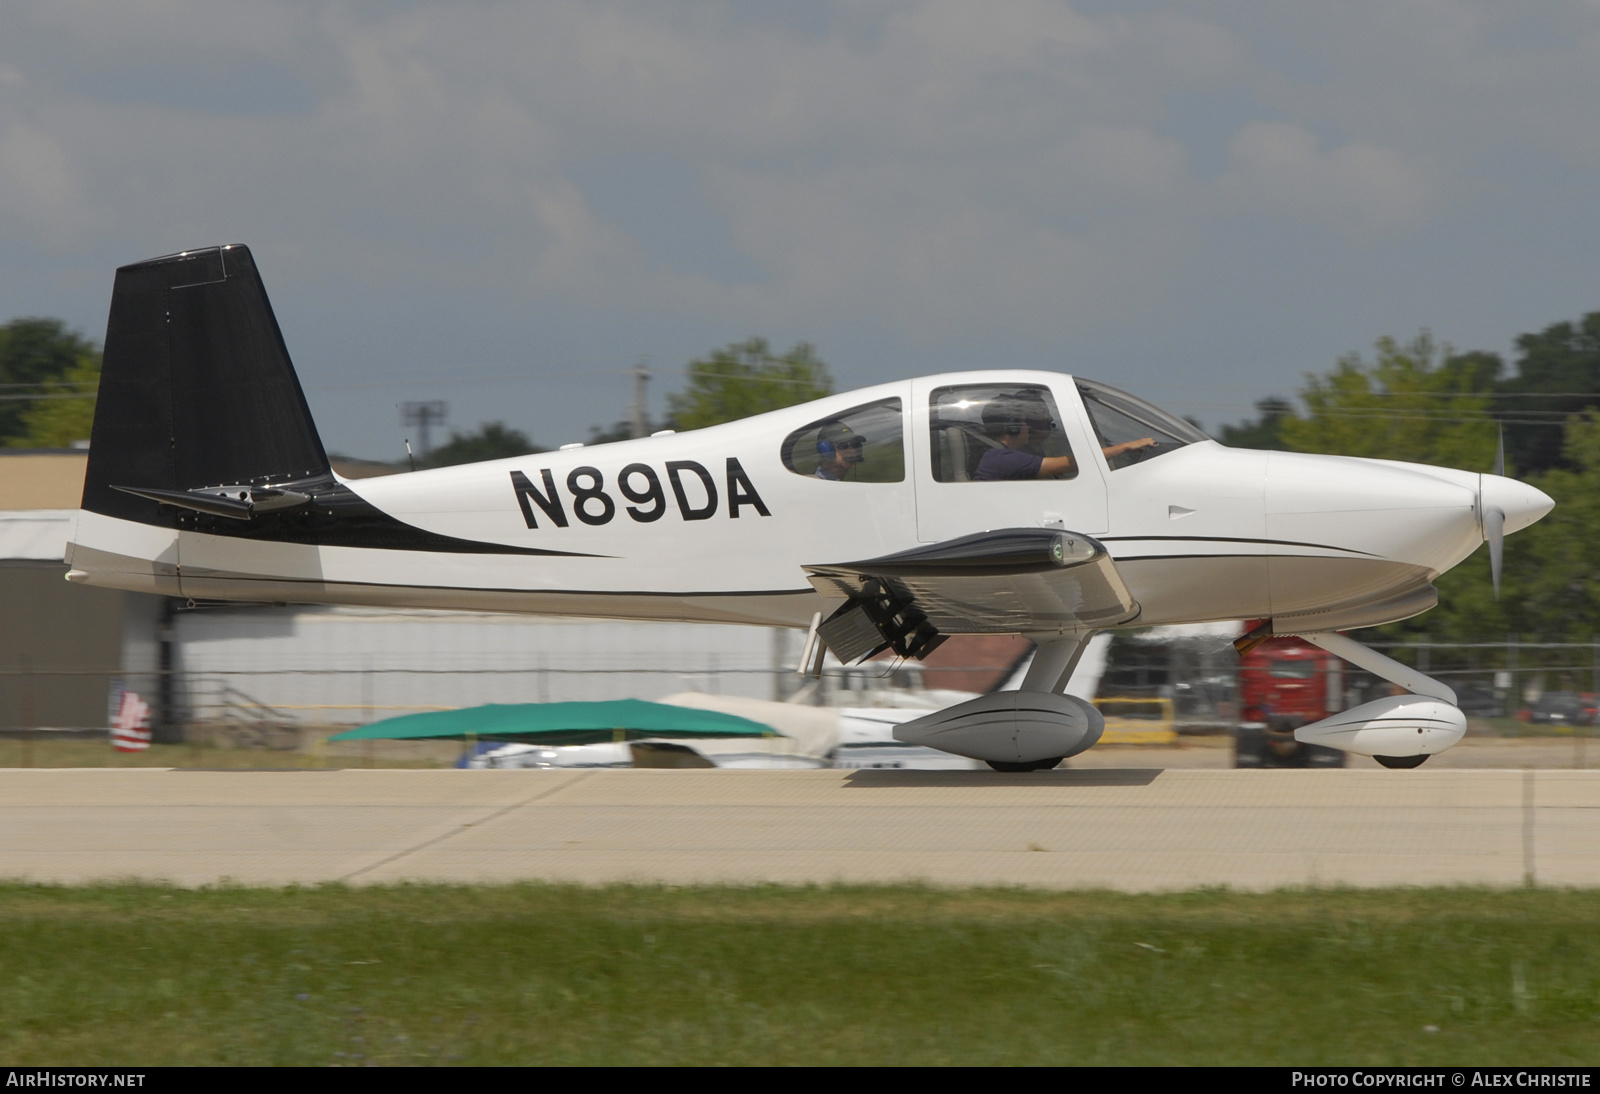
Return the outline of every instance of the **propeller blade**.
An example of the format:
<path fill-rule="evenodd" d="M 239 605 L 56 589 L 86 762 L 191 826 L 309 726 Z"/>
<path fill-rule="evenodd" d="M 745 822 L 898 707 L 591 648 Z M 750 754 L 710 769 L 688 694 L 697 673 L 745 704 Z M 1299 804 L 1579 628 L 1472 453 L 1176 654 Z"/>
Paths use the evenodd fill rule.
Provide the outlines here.
<path fill-rule="evenodd" d="M 1490 549 L 1491 572 L 1494 594 L 1498 600 L 1502 570 L 1504 537 L 1504 515 L 1501 510 L 1494 508 L 1486 508 L 1483 515 L 1484 534 Z"/>
<path fill-rule="evenodd" d="M 1493 475 L 1504 476 L 1505 470 L 1503 425 L 1500 425 L 1497 439 L 1497 449 L 1493 466 Z"/>

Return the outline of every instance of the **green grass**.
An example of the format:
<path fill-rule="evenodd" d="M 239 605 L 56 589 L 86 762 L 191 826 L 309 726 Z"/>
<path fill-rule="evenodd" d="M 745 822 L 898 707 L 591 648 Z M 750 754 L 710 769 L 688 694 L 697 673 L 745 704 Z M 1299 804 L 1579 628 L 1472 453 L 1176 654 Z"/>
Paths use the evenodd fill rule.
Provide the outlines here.
<path fill-rule="evenodd" d="M 547 886 L 177 890 L 152 886 L 65 887 L 0 886 L 0 1061 L 13 1065 L 548 1063 L 552 1064 L 1595 1064 L 1600 1046 L 1600 892 L 1405 890 L 1139 895 L 913 888 L 587 888 Z"/>

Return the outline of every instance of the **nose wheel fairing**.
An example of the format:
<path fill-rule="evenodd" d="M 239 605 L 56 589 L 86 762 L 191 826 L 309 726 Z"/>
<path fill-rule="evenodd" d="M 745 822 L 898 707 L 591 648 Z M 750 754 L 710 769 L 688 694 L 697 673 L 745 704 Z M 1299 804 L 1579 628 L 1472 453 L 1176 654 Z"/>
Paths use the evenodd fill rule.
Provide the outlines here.
<path fill-rule="evenodd" d="M 1330 747 L 1362 755 L 1391 758 L 1432 755 L 1452 747 L 1463 738 L 1466 727 L 1465 715 L 1455 706 L 1430 697 L 1409 694 L 1384 697 L 1295 730 L 1295 739 L 1302 743 Z"/>
<path fill-rule="evenodd" d="M 1456 703 L 1456 695 L 1449 686 L 1336 632 L 1302 633 L 1300 638 L 1408 690 L 1405 694 L 1386 696 L 1294 730 L 1296 741 L 1376 757 L 1388 767 L 1411 767 L 1423 761 L 1408 762 L 1409 757 L 1425 757 L 1445 750 L 1459 742 L 1465 733 L 1467 719 Z"/>

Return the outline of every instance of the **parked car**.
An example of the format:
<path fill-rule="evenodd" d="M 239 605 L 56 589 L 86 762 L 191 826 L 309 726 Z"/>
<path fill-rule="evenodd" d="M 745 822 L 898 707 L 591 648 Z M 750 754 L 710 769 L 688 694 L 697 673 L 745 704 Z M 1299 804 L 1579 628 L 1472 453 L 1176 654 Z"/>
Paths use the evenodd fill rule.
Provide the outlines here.
<path fill-rule="evenodd" d="M 1552 691 L 1544 694 L 1530 706 L 1528 719 L 1531 723 L 1544 724 L 1588 725 L 1595 724 L 1596 708 L 1594 696 L 1568 691 Z"/>
<path fill-rule="evenodd" d="M 1493 687 L 1482 683 L 1470 683 L 1456 689 L 1457 695 L 1457 706 L 1469 716 L 1488 718 L 1505 716 L 1507 712 L 1506 700 L 1502 696 L 1498 695 Z"/>

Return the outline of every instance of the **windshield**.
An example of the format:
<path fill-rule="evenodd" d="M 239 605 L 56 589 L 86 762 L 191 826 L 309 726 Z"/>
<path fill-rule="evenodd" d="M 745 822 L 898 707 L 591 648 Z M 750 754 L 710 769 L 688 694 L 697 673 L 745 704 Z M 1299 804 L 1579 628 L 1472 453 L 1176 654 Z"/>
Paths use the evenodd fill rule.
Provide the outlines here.
<path fill-rule="evenodd" d="M 1077 379 L 1076 383 L 1103 450 L 1122 449 L 1116 452 L 1107 451 L 1107 462 L 1113 470 L 1167 453 L 1188 444 L 1209 439 L 1197 426 L 1122 391 L 1094 381 Z"/>

